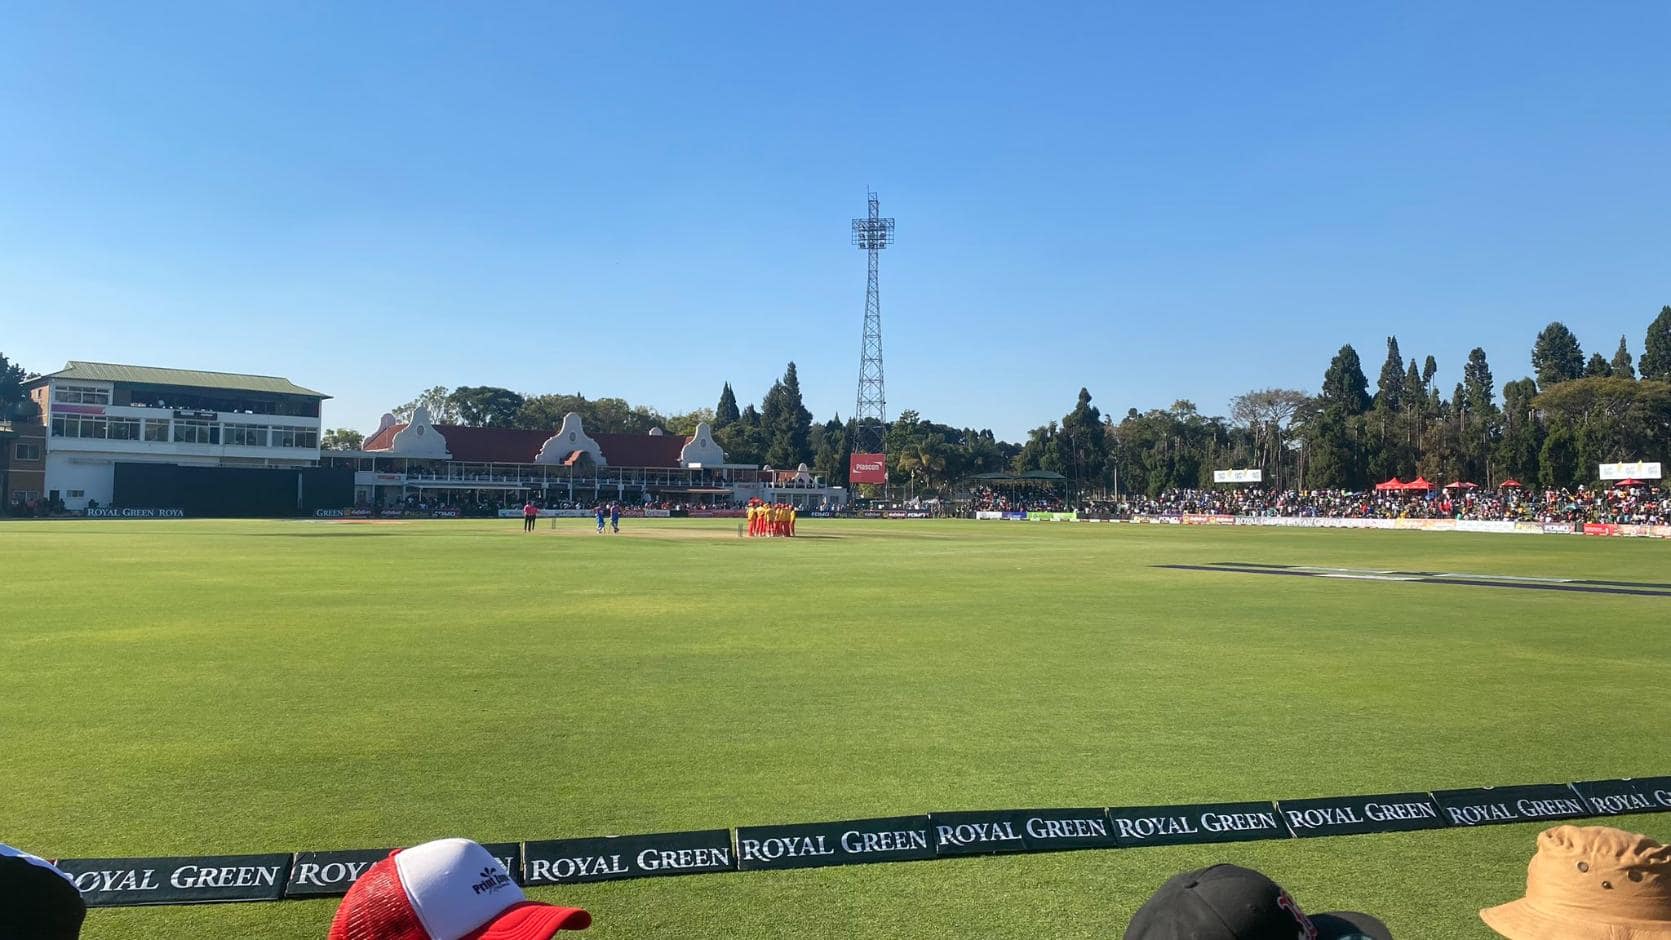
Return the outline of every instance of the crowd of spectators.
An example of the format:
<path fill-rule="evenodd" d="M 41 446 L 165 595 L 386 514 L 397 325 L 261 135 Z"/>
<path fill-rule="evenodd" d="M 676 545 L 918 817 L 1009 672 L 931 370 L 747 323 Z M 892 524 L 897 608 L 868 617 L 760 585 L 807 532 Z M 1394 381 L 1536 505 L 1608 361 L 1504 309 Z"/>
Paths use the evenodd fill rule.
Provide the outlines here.
<path fill-rule="evenodd" d="M 1599 487 L 1529 491 L 1523 489 L 1379 492 L 1328 490 L 1300 491 L 1270 491 L 1259 489 L 1171 490 L 1154 497 L 1140 495 L 1085 500 L 1078 508 L 1122 518 L 1192 514 L 1388 519 L 1411 518 L 1580 523 L 1671 524 L 1671 497 L 1662 490 L 1646 487 Z"/>

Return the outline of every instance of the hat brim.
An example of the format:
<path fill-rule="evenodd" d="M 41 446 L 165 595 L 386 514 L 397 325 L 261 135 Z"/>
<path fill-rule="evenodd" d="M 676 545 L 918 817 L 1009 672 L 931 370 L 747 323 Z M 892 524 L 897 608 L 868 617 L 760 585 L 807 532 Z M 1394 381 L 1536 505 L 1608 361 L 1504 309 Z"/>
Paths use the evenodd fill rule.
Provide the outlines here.
<path fill-rule="evenodd" d="M 530 901 L 525 901 L 510 907 L 481 928 L 461 940 L 547 940 L 561 930 L 584 930 L 590 926 L 591 918 L 587 911 L 575 908 L 566 908 Z"/>
<path fill-rule="evenodd" d="M 1330 912 L 1308 916 L 1318 933 L 1318 940 L 1356 940 L 1361 937 L 1370 940 L 1392 940 L 1392 935 L 1384 923 L 1369 915 L 1356 912 Z"/>
<path fill-rule="evenodd" d="M 1511 936 L 1518 940 L 1611 940 L 1618 937 L 1633 940 L 1671 940 L 1671 924 L 1635 923 L 1612 922 L 1608 923 L 1565 919 L 1540 911 L 1522 898 L 1498 906 L 1480 910 L 1480 917 L 1491 929 L 1504 936 Z"/>

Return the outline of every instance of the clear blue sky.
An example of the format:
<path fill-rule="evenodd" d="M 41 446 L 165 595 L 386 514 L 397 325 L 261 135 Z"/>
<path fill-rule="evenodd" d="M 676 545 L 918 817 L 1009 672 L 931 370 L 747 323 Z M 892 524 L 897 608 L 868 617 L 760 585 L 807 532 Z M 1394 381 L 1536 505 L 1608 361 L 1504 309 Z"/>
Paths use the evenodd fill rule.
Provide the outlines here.
<path fill-rule="evenodd" d="M 1012 439 L 1069 409 L 1081 384 L 1115 415 L 1188 397 L 1215 414 L 1239 391 L 1276 384 L 1316 390 L 1330 354 L 1352 341 L 1373 377 L 1392 331 L 1408 356 L 1436 355 L 1448 391 L 1470 346 L 1486 347 L 1499 383 L 1525 374 L 1534 333 L 1556 317 L 1609 357 L 1622 332 L 1638 354 L 1646 324 L 1671 297 L 1671 4 L 838 4 L 369 3 L 7 4 L 0 33 L 0 350 L 40 372 L 74 358 L 279 374 L 333 394 L 325 422 L 370 430 L 381 412 L 430 385 L 478 384 L 620 396 L 673 412 L 714 403 L 724 380 L 755 401 L 792 358 L 817 418 L 853 411 L 865 259 L 847 240 L 869 185 L 898 220 L 898 245 L 884 254 L 882 295 L 890 416 L 906 406 L 949 424 L 987 426 Z"/>

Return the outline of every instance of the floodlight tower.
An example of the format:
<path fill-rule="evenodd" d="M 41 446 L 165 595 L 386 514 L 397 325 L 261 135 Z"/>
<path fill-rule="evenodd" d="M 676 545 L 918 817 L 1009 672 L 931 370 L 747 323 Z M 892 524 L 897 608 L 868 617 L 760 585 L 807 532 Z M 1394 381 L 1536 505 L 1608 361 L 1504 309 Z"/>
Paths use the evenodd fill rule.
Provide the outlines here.
<path fill-rule="evenodd" d="M 895 219 L 879 217 L 879 195 L 868 191 L 868 217 L 852 219 L 852 244 L 868 252 L 868 279 L 856 407 L 854 412 L 856 433 L 852 448 L 856 454 L 883 454 L 886 429 L 886 411 L 879 298 L 879 252 L 893 243 Z"/>

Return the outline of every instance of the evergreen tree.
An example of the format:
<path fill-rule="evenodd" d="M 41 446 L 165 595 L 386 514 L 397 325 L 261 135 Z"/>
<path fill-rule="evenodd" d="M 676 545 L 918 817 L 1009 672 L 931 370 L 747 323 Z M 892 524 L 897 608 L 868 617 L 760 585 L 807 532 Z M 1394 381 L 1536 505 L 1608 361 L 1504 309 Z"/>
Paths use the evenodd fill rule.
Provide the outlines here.
<path fill-rule="evenodd" d="M 1644 351 L 1639 361 L 1639 378 L 1671 382 L 1671 306 L 1664 306 L 1648 328 L 1644 343 Z"/>
<path fill-rule="evenodd" d="M 1463 384 L 1468 410 L 1477 415 L 1485 415 L 1494 410 L 1494 382 L 1484 349 L 1476 346 L 1469 354 L 1467 363 L 1464 367 L 1464 380 Z"/>
<path fill-rule="evenodd" d="M 1430 389 L 1432 384 L 1433 379 L 1437 372 L 1437 364 L 1434 356 L 1428 355 L 1425 359 L 1422 369 L 1421 376 L 1421 381 L 1424 388 Z"/>
<path fill-rule="evenodd" d="M 1063 450 L 1060 462 L 1066 469 L 1061 472 L 1075 480 L 1075 487 L 1081 489 L 1091 486 L 1101 486 L 1106 468 L 1108 447 L 1100 410 L 1091 404 L 1092 397 L 1086 388 L 1081 387 L 1074 410 L 1064 416 L 1060 427 L 1059 444 Z"/>
<path fill-rule="evenodd" d="M 1612 374 L 1610 365 L 1607 360 L 1603 358 L 1599 352 L 1593 352 L 1587 361 L 1583 377 L 1589 378 L 1594 377 L 1608 377 Z"/>
<path fill-rule="evenodd" d="M 735 395 L 729 382 L 725 382 L 715 412 L 714 430 L 717 431 L 731 424 L 739 419 L 740 413 Z"/>
<path fill-rule="evenodd" d="M 1612 376 L 1631 379 L 1636 378 L 1633 360 L 1628 350 L 1625 336 L 1621 335 L 1618 347 L 1610 363 Z"/>
<path fill-rule="evenodd" d="M 1358 355 L 1351 344 L 1342 346 L 1332 360 L 1324 376 L 1320 402 L 1324 409 L 1335 408 L 1345 415 L 1361 415 L 1370 406 L 1366 378 Z"/>
<path fill-rule="evenodd" d="M 1391 413 L 1400 410 L 1404 383 L 1405 372 L 1396 337 L 1390 335 L 1387 339 L 1387 355 L 1380 373 L 1375 401 L 1376 407 L 1383 407 Z"/>
<path fill-rule="evenodd" d="M 782 379 L 775 383 L 763 404 L 762 423 L 770 439 L 766 457 L 768 464 L 781 469 L 792 469 L 810 460 L 812 456 L 808 447 L 811 413 L 804 407 L 795 364 L 790 362 Z"/>
<path fill-rule="evenodd" d="M 1531 361 L 1539 386 L 1545 388 L 1560 382 L 1583 377 L 1585 361 L 1579 342 L 1573 333 L 1562 322 L 1554 321 L 1547 325 L 1537 336 L 1532 352 Z"/>

